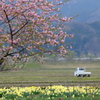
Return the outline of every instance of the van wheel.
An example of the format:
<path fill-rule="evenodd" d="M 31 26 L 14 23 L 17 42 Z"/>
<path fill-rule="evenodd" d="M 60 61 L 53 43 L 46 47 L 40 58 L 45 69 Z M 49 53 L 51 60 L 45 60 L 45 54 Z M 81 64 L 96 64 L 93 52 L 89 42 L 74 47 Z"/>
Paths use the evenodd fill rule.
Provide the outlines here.
<path fill-rule="evenodd" d="M 89 77 L 90 77 L 89 73 L 88 76 Z"/>
<path fill-rule="evenodd" d="M 81 75 L 77 76 L 80 77 L 81 77 Z"/>

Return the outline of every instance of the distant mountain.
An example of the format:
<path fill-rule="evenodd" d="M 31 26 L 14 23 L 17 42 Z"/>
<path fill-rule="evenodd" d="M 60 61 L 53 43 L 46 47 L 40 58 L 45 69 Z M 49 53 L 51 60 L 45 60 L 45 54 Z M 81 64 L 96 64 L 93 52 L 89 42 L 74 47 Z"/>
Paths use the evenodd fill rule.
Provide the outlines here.
<path fill-rule="evenodd" d="M 69 42 L 72 42 L 73 49 L 71 50 L 74 50 L 78 55 L 79 56 L 82 54 L 88 55 L 86 54 L 91 53 L 97 56 L 100 56 L 100 21 L 95 21 L 95 22 L 88 24 L 80 22 L 72 22 L 66 23 L 66 26 L 65 24 L 67 31 L 67 33 L 70 34 L 74 34 L 75 38 L 70 40 L 69 38 Z M 68 40 L 68 38 L 66 41 L 67 44 Z"/>
<path fill-rule="evenodd" d="M 100 0 L 69 0 L 67 4 L 62 8 L 62 13 L 64 16 L 71 17 L 78 15 L 80 15 L 78 17 L 73 20 L 80 22 L 88 23 L 100 20 Z"/>
<path fill-rule="evenodd" d="M 91 53 L 95 55 L 100 57 L 100 0 L 69 0 L 67 4 L 62 8 L 62 15 L 68 17 L 73 17 L 77 15 L 80 15 L 78 16 L 71 22 L 66 23 L 66 27 L 68 35 L 69 34 L 73 34 L 75 35 L 75 39 L 68 40 L 67 38 L 66 43 L 69 41 L 70 42 L 72 42 L 73 47 L 72 51 L 73 49 L 78 55 L 79 57 L 82 54 L 88 55 L 88 53 Z"/>

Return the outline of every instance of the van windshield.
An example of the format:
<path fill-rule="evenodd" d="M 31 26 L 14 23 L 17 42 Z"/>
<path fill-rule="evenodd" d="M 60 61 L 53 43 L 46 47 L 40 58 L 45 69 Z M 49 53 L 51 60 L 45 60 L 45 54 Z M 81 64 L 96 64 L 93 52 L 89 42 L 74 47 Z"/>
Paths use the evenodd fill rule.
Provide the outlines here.
<path fill-rule="evenodd" d="M 79 70 L 84 70 L 84 68 L 79 68 Z"/>

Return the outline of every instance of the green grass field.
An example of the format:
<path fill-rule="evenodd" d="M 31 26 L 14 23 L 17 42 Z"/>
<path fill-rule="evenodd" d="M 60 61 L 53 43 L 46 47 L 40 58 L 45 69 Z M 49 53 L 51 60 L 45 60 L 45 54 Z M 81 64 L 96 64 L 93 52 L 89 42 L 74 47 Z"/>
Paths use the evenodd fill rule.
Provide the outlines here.
<path fill-rule="evenodd" d="M 5 87 L 18 86 L 22 87 L 20 86 L 41 86 L 58 85 L 63 85 L 67 86 L 72 85 L 70 86 L 79 85 L 93 85 L 97 86 L 99 85 L 100 87 L 100 62 L 61 62 L 57 63 L 46 63 L 42 64 L 38 63 L 31 63 L 27 64 L 27 67 L 23 68 L 20 70 L 6 71 L 0 72 L 0 87 Z M 93 72 L 92 73 L 91 77 L 74 77 L 74 72 L 77 67 L 85 67 L 87 71 Z"/>

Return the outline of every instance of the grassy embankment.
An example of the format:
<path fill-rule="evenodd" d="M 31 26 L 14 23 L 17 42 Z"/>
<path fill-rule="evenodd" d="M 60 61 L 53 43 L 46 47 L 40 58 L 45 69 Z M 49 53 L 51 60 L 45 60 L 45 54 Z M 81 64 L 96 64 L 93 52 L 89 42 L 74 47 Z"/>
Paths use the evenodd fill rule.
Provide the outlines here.
<path fill-rule="evenodd" d="M 71 86 L 78 85 L 100 85 L 100 62 L 73 62 L 69 63 L 65 62 L 66 63 L 62 62 L 64 63 L 58 62 L 60 63 L 47 63 L 43 64 L 37 63 L 30 63 L 24 68 L 20 70 L 14 71 L 6 71 L 0 72 L 0 87 L 4 87 L 19 86 L 41 86 L 58 85 L 67 85 L 65 86 L 73 85 Z M 92 73 L 91 77 L 75 77 L 73 76 L 74 72 L 77 67 L 84 67 L 88 70 L 87 71 L 93 72 Z"/>

